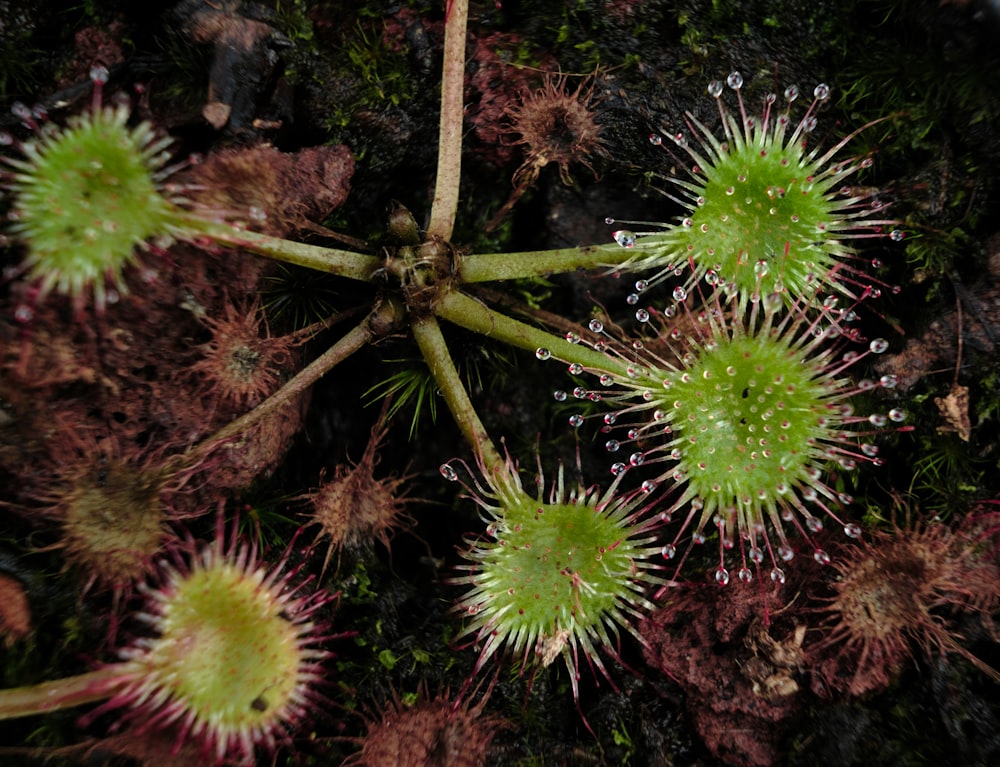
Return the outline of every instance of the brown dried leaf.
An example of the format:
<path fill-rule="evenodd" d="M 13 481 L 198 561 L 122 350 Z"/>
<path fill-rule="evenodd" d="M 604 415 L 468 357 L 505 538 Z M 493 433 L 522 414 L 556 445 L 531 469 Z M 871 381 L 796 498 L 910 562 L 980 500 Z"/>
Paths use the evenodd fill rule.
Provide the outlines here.
<path fill-rule="evenodd" d="M 969 404 L 968 387 L 954 384 L 946 398 L 935 398 L 935 403 L 945 423 L 937 428 L 937 432 L 956 432 L 963 441 L 968 441 L 971 434 L 971 425 L 968 412 Z"/>

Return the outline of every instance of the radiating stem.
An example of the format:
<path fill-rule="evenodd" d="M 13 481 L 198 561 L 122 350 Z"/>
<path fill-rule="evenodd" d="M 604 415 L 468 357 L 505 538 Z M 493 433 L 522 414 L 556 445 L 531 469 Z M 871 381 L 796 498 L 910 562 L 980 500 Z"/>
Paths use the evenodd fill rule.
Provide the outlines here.
<path fill-rule="evenodd" d="M 122 687 L 122 683 L 116 684 L 113 680 L 122 674 L 122 667 L 113 665 L 75 676 L 40 683 L 36 685 L 0 690 L 0 720 L 11 719 L 65 709 L 109 698 Z"/>
<path fill-rule="evenodd" d="M 608 268 L 621 265 L 635 256 L 634 252 L 616 245 L 593 245 L 573 248 L 512 253 L 468 255 L 462 258 L 459 265 L 458 278 L 463 284 L 544 276 L 557 273 L 565 273 L 583 269 Z"/>
<path fill-rule="evenodd" d="M 450 242 L 457 211 L 461 166 L 462 134 L 464 114 L 464 87 L 466 32 L 468 12 L 468 0 L 449 0 L 445 28 L 444 54 L 441 81 L 441 100 L 439 130 L 439 146 L 436 182 L 427 234 Z"/>
<path fill-rule="evenodd" d="M 554 358 L 568 362 L 576 362 L 593 371 L 602 371 L 621 376 L 626 376 L 627 362 L 579 344 L 569 343 L 565 338 L 557 336 L 492 310 L 484 304 L 454 289 L 441 296 L 433 308 L 437 316 L 468 329 L 517 347 L 533 351 L 547 349 Z"/>
<path fill-rule="evenodd" d="M 499 473 L 505 470 L 505 463 L 494 445 L 473 406 L 452 359 L 438 324 L 433 316 L 412 321 L 413 335 L 452 414 L 461 431 L 489 473 Z"/>
<path fill-rule="evenodd" d="M 193 215 L 184 218 L 184 225 L 220 244 L 237 247 L 277 260 L 356 280 L 369 281 L 377 270 L 382 267 L 382 262 L 373 256 L 342 250 L 291 241 L 259 233 L 235 229 L 230 225 L 208 222 Z"/>
<path fill-rule="evenodd" d="M 403 315 L 403 308 L 386 301 L 314 361 L 304 368 L 277 391 L 253 409 L 228 424 L 213 435 L 192 448 L 186 453 L 178 457 L 178 461 L 184 464 L 196 463 L 201 456 L 215 448 L 221 442 L 241 434 L 289 404 L 330 370 L 366 344 L 376 336 L 378 327 L 396 325 Z"/>

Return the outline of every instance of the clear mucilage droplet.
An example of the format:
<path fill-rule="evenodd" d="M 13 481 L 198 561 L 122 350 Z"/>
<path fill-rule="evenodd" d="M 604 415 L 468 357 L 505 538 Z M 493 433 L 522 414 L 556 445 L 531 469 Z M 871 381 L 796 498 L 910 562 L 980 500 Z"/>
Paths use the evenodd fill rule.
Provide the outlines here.
<path fill-rule="evenodd" d="M 629 230 L 616 230 L 612 235 L 617 244 L 628 249 L 634 247 L 637 237 L 635 233 Z"/>
<path fill-rule="evenodd" d="M 726 82 L 729 87 L 734 90 L 739 90 L 743 85 L 744 81 L 741 73 L 737 71 L 733 71 L 727 78 Z"/>
<path fill-rule="evenodd" d="M 449 481 L 458 481 L 458 475 L 452 466 L 446 463 L 441 465 L 439 470 L 442 476 Z"/>
<path fill-rule="evenodd" d="M 872 353 L 879 354 L 883 353 L 888 349 L 889 345 L 888 341 L 883 338 L 876 338 L 869 343 L 869 348 Z"/>

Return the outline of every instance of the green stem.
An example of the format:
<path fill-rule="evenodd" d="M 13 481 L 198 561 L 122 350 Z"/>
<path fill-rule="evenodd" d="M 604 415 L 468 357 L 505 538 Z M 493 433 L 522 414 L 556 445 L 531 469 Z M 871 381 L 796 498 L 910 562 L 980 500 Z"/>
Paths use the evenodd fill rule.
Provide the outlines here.
<path fill-rule="evenodd" d="M 184 216 L 183 226 L 210 238 L 214 242 L 247 250 L 281 261 L 361 281 L 370 281 L 375 272 L 382 267 L 382 262 L 376 257 L 343 250 L 295 242 L 259 233 L 236 229 L 228 225 L 206 221 L 195 216 Z"/>
<path fill-rule="evenodd" d="M 466 256 L 461 259 L 458 270 L 458 280 L 463 283 L 473 283 L 545 276 L 550 274 L 619 266 L 634 257 L 634 252 L 616 245 L 593 245 L 544 251 L 492 254 L 479 254 Z"/>
<path fill-rule="evenodd" d="M 361 323 L 350 331 L 319 357 L 303 369 L 277 391 L 253 409 L 228 424 L 213 435 L 194 446 L 178 460 L 183 464 L 192 465 L 216 448 L 221 442 L 240 435 L 277 411 L 293 402 L 308 388 L 335 366 L 368 343 L 379 333 L 378 328 L 398 323 L 402 310 L 394 305 L 385 303 L 375 310 Z"/>
<path fill-rule="evenodd" d="M 601 371 L 620 376 L 626 376 L 627 362 L 580 344 L 571 344 L 567 340 L 492 310 L 484 304 L 456 290 L 452 290 L 444 294 L 433 307 L 437 316 L 460 326 L 517 347 L 537 352 L 538 348 L 548 350 L 554 358 L 568 362 L 575 362 L 592 371 Z"/>
<path fill-rule="evenodd" d="M 452 359 L 438 324 L 433 316 L 412 321 L 412 333 L 451 412 L 463 435 L 470 444 L 486 470 L 487 476 L 500 474 L 505 471 L 505 462 L 491 440 L 471 402 Z"/>
<path fill-rule="evenodd" d="M 461 167 L 461 158 L 464 109 L 464 87 L 466 32 L 468 12 L 468 0 L 451 0 L 446 20 L 443 65 L 441 84 L 442 89 L 439 126 L 439 148 L 436 183 L 427 233 L 429 237 L 438 237 L 449 242 L 453 232 L 458 202 Z"/>
<path fill-rule="evenodd" d="M 122 687 L 124 683 L 116 683 L 115 678 L 121 676 L 122 667 L 114 665 L 79 675 L 45 682 L 36 685 L 0 690 L 0 720 L 11 719 L 69 708 L 109 698 Z"/>

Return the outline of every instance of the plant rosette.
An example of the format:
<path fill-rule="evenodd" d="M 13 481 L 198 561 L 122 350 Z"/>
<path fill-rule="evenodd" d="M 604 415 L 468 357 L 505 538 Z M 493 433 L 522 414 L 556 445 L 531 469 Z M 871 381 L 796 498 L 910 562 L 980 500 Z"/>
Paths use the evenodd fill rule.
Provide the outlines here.
<path fill-rule="evenodd" d="M 648 282 L 657 282 L 689 264 L 692 274 L 687 288 L 704 277 L 739 295 L 744 304 L 751 296 L 780 293 L 789 305 L 824 288 L 851 296 L 851 273 L 862 274 L 852 240 L 871 236 L 901 240 L 904 233 L 893 228 L 895 221 L 878 217 L 886 205 L 873 193 L 852 191 L 844 182 L 871 163 L 871 158 L 834 159 L 840 151 L 870 123 L 845 137 L 827 151 L 807 148 L 807 138 L 817 125 L 816 111 L 830 97 L 829 85 L 816 85 L 812 104 L 798 124 L 792 128 L 791 105 L 800 95 L 796 85 L 785 89 L 786 109 L 775 110 L 776 94 L 766 96 L 761 116 L 748 115 L 741 94 L 743 76 L 733 71 L 726 81 L 739 99 L 738 119 L 724 106 L 722 81 L 709 83 L 708 92 L 718 103 L 723 132 L 721 139 L 690 113 L 686 114 L 690 131 L 669 132 L 673 141 L 694 163 L 687 178 L 671 178 L 680 195 L 667 195 L 687 210 L 674 225 L 656 224 L 660 229 L 643 232 L 621 229 L 612 234 L 619 245 L 636 251 L 628 269 L 655 269 L 658 276 Z M 660 134 L 651 135 L 652 144 L 666 146 Z M 608 223 L 646 224 L 608 219 Z"/>
<path fill-rule="evenodd" d="M 235 527 L 228 542 L 220 516 L 215 541 L 196 552 L 176 551 L 171 563 L 162 563 L 162 585 L 145 588 L 149 606 L 138 616 L 154 630 L 156 636 L 140 638 L 119 652 L 122 659 L 106 684 L 116 693 L 84 718 L 84 724 L 109 711 L 127 709 L 121 719 L 139 732 L 176 726 L 177 748 L 191 740 L 200 743 L 207 759 L 216 764 L 253 764 L 258 748 L 268 753 L 291 742 L 292 731 L 311 718 L 325 701 L 316 688 L 325 680 L 321 663 L 329 654 L 317 646 L 328 638 L 322 623 L 315 621 L 316 613 L 336 598 L 325 591 L 304 592 L 310 578 L 298 579 L 299 567 L 288 567 L 294 539 L 276 566 L 269 568 L 261 561 L 256 546 L 237 539 Z"/>
<path fill-rule="evenodd" d="M 627 459 L 615 461 L 610 471 L 618 476 L 642 464 L 649 478 L 642 483 L 644 488 L 683 488 L 659 513 L 665 521 L 683 513 L 682 524 L 675 538 L 662 548 L 665 558 L 675 558 L 681 536 L 692 528 L 692 542 L 704 544 L 713 528 L 718 531 L 719 559 L 713 577 L 724 586 L 731 578 L 725 559 L 734 547 L 739 551 L 738 579 L 751 582 L 754 568 L 769 558 L 771 579 L 784 580 L 780 564 L 796 555 L 785 528 L 795 528 L 805 540 L 822 528 L 824 515 L 835 520 L 851 538 L 861 534 L 858 525 L 841 521 L 834 509 L 853 500 L 824 479 L 831 465 L 848 472 L 864 461 L 881 464 L 878 446 L 858 439 L 906 416 L 896 407 L 887 414 L 856 415 L 850 400 L 859 393 L 896 386 L 893 375 L 855 383 L 841 373 L 870 355 L 884 352 L 889 343 L 875 338 L 864 352 L 849 351 L 838 357 L 845 313 L 835 310 L 836 297 L 823 301 L 819 315 L 809 318 L 799 306 L 786 312 L 781 295 L 773 294 L 752 303 L 745 313 L 734 298 L 724 309 L 718 292 L 695 317 L 681 304 L 685 317 L 666 330 L 679 309 L 669 306 L 664 331 L 617 352 L 625 361 L 626 375 L 596 370 L 602 389 L 577 388 L 573 393 L 578 399 L 603 400 L 616 408 L 600 417 L 609 453 L 629 452 Z M 822 564 L 830 561 L 827 552 L 813 543 L 813 557 Z M 583 425 L 584 415 L 570 416 L 571 426 Z M 590 330 L 603 332 L 603 324 L 594 320 Z M 582 365 L 570 365 L 570 373 L 583 373 Z M 674 294 L 681 303 L 686 296 L 680 288 Z"/>
<path fill-rule="evenodd" d="M 474 673 L 478 673 L 503 647 L 522 672 L 529 668 L 546 667 L 561 657 L 569 670 L 574 697 L 578 699 L 581 657 L 611 680 L 599 652 L 617 657 L 621 629 L 639 638 L 634 623 L 654 607 L 644 595 L 661 580 L 656 576 L 659 547 L 644 517 L 649 500 L 643 493 L 623 494 L 615 481 L 603 494 L 597 487 L 567 486 L 561 467 L 546 501 L 534 499 L 525 492 L 510 458 L 496 471 L 484 470 L 486 488 L 477 482 L 470 494 L 489 519 L 485 537 L 472 541 L 464 555 L 470 564 L 460 567 L 466 574 L 451 580 L 452 584 L 470 587 L 455 608 L 468 619 L 461 636 L 473 635 L 481 650 Z M 458 473 L 447 463 L 441 473 L 450 480 L 458 480 Z M 544 480 L 538 475 L 539 498 L 544 497 Z"/>
<path fill-rule="evenodd" d="M 161 183 L 170 170 L 165 167 L 169 157 L 170 137 L 158 137 L 148 121 L 129 126 L 131 110 L 125 105 L 107 106 L 100 103 L 101 87 L 107 78 L 107 71 L 99 67 L 91 74 L 95 84 L 94 105 L 89 111 L 70 117 L 63 128 L 49 123 L 40 127 L 26 106 L 16 110 L 37 133 L 36 139 L 20 144 L 21 158 L 4 158 L 12 170 L 6 182 L 12 194 L 10 233 L 27 246 L 23 268 L 38 287 L 38 299 L 53 291 L 72 297 L 76 309 L 84 307 L 90 290 L 98 312 L 128 290 L 122 272 L 136 261 L 136 248 L 147 248 L 149 241 L 159 239 L 162 245 L 192 229 L 181 207 L 183 198 L 168 193 Z"/>

